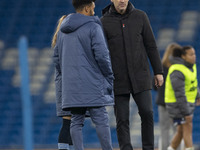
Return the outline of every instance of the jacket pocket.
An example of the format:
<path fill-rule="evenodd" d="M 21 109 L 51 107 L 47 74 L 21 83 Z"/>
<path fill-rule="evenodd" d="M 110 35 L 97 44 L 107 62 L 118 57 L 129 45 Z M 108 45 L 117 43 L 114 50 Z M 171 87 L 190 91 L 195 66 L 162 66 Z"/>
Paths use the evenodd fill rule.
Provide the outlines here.
<path fill-rule="evenodd" d="M 111 82 L 110 84 L 105 78 L 104 80 L 104 95 L 111 95 L 113 90 L 113 86 Z"/>

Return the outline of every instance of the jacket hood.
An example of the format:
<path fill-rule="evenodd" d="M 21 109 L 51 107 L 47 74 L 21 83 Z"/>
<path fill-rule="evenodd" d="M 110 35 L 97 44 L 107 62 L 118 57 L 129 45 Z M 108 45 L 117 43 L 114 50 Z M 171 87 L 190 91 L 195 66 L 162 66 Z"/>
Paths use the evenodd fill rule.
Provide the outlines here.
<path fill-rule="evenodd" d="M 193 66 L 194 65 L 187 62 L 183 59 L 179 57 L 174 57 L 172 56 L 168 59 L 170 59 L 171 64 L 182 64 L 189 68 L 192 68 Z"/>
<path fill-rule="evenodd" d="M 119 14 L 116 10 L 113 3 L 111 3 L 111 4 L 105 7 L 102 11 L 102 15 L 104 16 L 105 14 L 114 13 Z M 135 8 L 131 2 L 129 0 L 127 8 L 125 15 L 126 14 L 130 12 Z"/>
<path fill-rule="evenodd" d="M 73 13 L 75 14 L 71 14 L 66 17 L 63 21 L 61 25 L 61 32 L 65 33 L 69 33 L 73 32 L 82 26 L 90 22 L 94 22 L 101 25 L 101 23 L 98 17 L 96 16 L 88 16 L 78 13 Z"/>

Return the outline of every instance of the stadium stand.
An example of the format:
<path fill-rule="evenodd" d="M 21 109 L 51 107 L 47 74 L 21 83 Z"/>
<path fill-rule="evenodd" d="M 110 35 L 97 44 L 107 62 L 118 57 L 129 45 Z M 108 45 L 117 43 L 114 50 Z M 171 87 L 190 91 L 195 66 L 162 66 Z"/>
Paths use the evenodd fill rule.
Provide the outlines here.
<path fill-rule="evenodd" d="M 22 108 L 20 93 L 20 80 L 17 43 L 20 37 L 24 35 L 28 38 L 29 44 L 28 55 L 30 78 L 30 85 L 33 108 L 34 147 L 56 147 L 58 134 L 61 124 L 61 120 L 56 117 L 55 107 L 54 78 L 54 71 L 51 56 L 52 56 L 51 39 L 55 29 L 57 20 L 64 14 L 70 13 L 74 11 L 71 5 L 71 0 L 22 0 L 18 1 L 14 0 L 1 0 L 0 3 L 0 113 L 0 149 L 22 147 L 23 143 Z M 135 0 L 132 1 L 136 8 L 144 10 L 148 15 L 151 22 L 161 56 L 167 44 L 174 41 L 184 45 L 189 44 L 195 47 L 197 56 L 198 78 L 200 84 L 200 17 L 200 0 Z M 140 131 L 140 120 L 133 100 L 131 104 L 133 106 L 131 110 L 132 117 L 131 126 L 131 134 L 134 147 L 141 148 Z M 97 136 L 94 127 L 90 120 L 86 120 L 84 131 L 84 139 L 87 147 L 99 147 Z M 195 145 L 200 145 L 200 107 L 197 107 L 194 114 L 193 140 Z M 115 129 L 115 119 L 112 108 L 108 108 L 109 113 L 113 144 L 117 148 L 117 139 Z M 155 134 L 155 145 L 158 146 L 158 116 L 157 107 L 154 102 Z M 105 7 L 110 1 L 96 0 L 96 15 L 101 16 L 101 9 Z M 153 98 L 155 102 L 156 92 L 152 90 Z"/>

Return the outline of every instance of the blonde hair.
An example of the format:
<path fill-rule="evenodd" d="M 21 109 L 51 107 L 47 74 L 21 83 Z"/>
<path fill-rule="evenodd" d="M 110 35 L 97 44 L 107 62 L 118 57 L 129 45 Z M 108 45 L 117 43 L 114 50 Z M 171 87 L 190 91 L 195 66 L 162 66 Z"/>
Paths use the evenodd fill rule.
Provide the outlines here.
<path fill-rule="evenodd" d="M 162 61 L 163 66 L 167 67 L 168 69 L 171 65 L 169 58 L 171 55 L 172 57 L 173 50 L 176 48 L 180 48 L 182 47 L 178 44 L 176 43 L 172 43 L 168 45 L 163 56 Z"/>
<path fill-rule="evenodd" d="M 58 25 L 57 26 L 54 34 L 52 40 L 51 47 L 54 48 L 56 44 L 57 39 L 57 35 L 60 29 L 61 24 L 63 21 L 67 16 L 68 15 L 63 15 L 58 21 Z"/>

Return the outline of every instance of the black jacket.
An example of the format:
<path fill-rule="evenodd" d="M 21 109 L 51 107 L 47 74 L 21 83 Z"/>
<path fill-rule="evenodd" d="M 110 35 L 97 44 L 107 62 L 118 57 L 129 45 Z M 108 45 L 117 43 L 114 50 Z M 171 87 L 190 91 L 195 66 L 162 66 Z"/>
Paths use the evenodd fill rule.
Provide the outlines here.
<path fill-rule="evenodd" d="M 124 94 L 132 92 L 135 94 L 136 93 L 151 89 L 152 85 L 151 77 L 148 60 L 149 59 L 153 68 L 154 74 L 162 74 L 163 72 L 159 54 L 157 48 L 155 40 L 150 24 L 149 20 L 145 12 L 134 8 L 134 6 L 129 2 L 126 13 L 122 15 L 118 13 L 115 9 L 113 4 L 106 7 L 103 11 L 103 16 L 101 19 L 106 37 L 107 39 L 111 57 L 112 66 L 115 78 L 114 84 L 115 94 Z"/>

